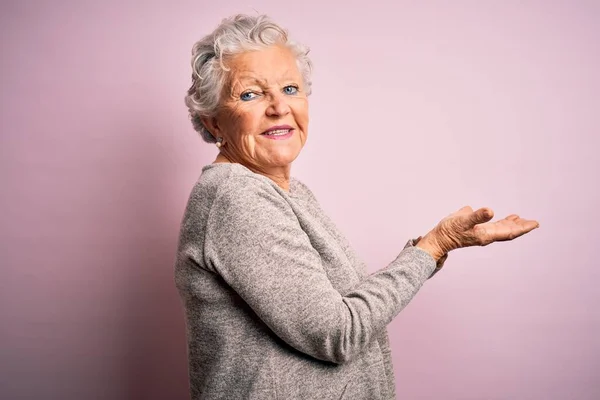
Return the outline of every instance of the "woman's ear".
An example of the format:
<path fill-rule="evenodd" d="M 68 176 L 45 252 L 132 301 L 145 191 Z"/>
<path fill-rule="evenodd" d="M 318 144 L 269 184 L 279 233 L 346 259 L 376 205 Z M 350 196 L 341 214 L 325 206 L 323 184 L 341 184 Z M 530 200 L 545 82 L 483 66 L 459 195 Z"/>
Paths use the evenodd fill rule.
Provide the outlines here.
<path fill-rule="evenodd" d="M 201 120 L 205 128 L 216 138 L 221 136 L 221 132 L 217 119 L 214 117 L 201 117 Z"/>

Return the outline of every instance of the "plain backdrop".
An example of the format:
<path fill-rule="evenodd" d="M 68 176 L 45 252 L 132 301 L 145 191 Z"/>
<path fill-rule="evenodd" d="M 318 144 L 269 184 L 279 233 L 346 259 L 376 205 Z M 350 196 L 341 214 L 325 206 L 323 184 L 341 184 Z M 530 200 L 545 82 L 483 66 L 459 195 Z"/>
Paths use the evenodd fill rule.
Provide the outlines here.
<path fill-rule="evenodd" d="M 235 13 L 267 13 L 289 30 L 294 38 L 309 45 L 315 66 L 309 139 L 292 172 L 312 188 L 320 202 L 374 272 L 392 260 L 409 238 L 424 234 L 442 218 L 464 205 L 492 207 L 498 219 L 512 213 L 540 221 L 541 228 L 515 241 L 452 252 L 443 271 L 427 283 L 413 301 L 389 326 L 399 399 L 600 399 L 599 225 L 600 1 L 267 1 L 12 1 L 0 4 L 0 264 L 0 399 L 188 399 L 185 329 L 181 304 L 172 279 L 179 225 L 189 192 L 204 165 L 213 161 L 217 148 L 202 142 L 192 128 L 183 99 L 191 81 L 190 57 L 192 44 L 217 26 L 221 19 Z"/>

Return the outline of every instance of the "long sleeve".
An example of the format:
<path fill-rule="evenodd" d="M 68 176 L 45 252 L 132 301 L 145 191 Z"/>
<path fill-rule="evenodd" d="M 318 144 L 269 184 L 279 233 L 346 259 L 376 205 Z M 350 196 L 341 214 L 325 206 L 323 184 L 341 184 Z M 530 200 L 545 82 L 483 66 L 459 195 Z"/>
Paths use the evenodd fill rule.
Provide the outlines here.
<path fill-rule="evenodd" d="M 428 279 L 432 278 L 434 275 L 442 269 L 448 257 L 448 253 L 446 253 L 438 260 L 437 261 L 435 270 L 431 274 Z M 409 247 L 416 246 L 416 245 L 422 238 L 422 236 L 417 237 L 419 238 L 409 240 L 405 246 L 405 249 Z"/>
<path fill-rule="evenodd" d="M 220 190 L 211 207 L 205 231 L 204 252 L 204 266 L 221 277 L 253 310 L 260 319 L 280 338 L 296 349 L 315 358 L 335 363 L 344 363 L 354 358 L 409 302 L 436 268 L 436 262 L 428 253 L 417 247 L 407 247 L 385 268 L 363 279 L 349 292 L 343 296 L 333 288 L 322 265 L 320 256 L 311 244 L 311 238 L 306 234 L 289 204 L 273 187 L 261 180 L 248 184 L 248 178 L 231 178 L 231 182 Z"/>

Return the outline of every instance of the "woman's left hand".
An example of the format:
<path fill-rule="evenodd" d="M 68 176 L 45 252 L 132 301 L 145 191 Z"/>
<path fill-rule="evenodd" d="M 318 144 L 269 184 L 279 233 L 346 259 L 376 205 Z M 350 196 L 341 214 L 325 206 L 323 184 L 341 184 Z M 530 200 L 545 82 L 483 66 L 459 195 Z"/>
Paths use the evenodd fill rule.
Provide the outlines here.
<path fill-rule="evenodd" d="M 466 206 L 446 217 L 419 242 L 418 246 L 427 250 L 437 260 L 450 251 L 455 249 L 472 246 L 485 246 L 493 242 L 506 241 L 512 240 L 529 232 L 539 226 L 538 221 L 522 219 L 517 214 L 512 214 L 496 222 L 488 222 L 493 218 L 494 214 L 490 208 L 482 208 L 474 212 L 471 207 Z"/>
<path fill-rule="evenodd" d="M 521 236 L 530 231 L 539 227 L 539 223 L 537 221 L 524 219 L 515 214 L 511 214 L 505 218 L 494 222 L 489 222 L 476 225 L 473 228 L 473 232 L 475 239 L 482 247 L 494 242 L 505 241 L 509 241 Z"/>

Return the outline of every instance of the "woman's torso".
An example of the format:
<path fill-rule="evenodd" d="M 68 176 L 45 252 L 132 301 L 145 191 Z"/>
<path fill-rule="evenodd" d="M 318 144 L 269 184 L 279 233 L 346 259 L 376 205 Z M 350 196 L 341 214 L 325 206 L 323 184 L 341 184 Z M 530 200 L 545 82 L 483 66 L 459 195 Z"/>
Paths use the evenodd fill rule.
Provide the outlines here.
<path fill-rule="evenodd" d="M 203 251 L 204 238 L 203 229 L 220 186 L 232 175 L 257 175 L 238 164 L 214 164 L 206 167 L 192 191 L 183 220 L 176 269 L 176 282 L 185 307 L 187 328 L 190 384 L 193 399 L 389 399 L 394 398 L 393 376 L 386 331 L 367 345 L 364 351 L 350 362 L 339 364 L 321 361 L 296 350 L 279 338 L 227 284 L 223 278 L 206 267 Z M 365 265 L 356 255 L 344 237 L 322 210 L 308 188 L 299 181 L 292 179 L 289 193 L 280 189 L 272 182 L 273 189 L 288 202 L 301 227 L 320 256 L 323 268 L 332 285 L 342 296 L 353 288 L 367 273 Z"/>

